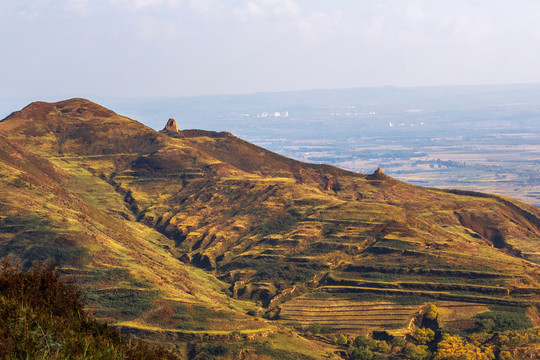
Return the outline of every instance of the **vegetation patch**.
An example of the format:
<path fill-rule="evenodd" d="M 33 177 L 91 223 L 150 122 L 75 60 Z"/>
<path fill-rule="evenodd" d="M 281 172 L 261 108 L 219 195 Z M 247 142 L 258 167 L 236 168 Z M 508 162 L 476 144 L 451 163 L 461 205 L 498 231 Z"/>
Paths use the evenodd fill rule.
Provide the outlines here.
<path fill-rule="evenodd" d="M 149 289 L 153 286 L 148 282 L 139 280 L 133 277 L 133 276 L 127 269 L 121 268 L 111 268 L 98 272 L 94 279 L 96 281 L 105 281 L 116 286 L 132 286 L 138 288 L 145 289 Z"/>
<path fill-rule="evenodd" d="M 313 360 L 314 358 L 297 352 L 289 351 L 281 349 L 277 349 L 271 346 L 270 342 L 264 341 L 266 342 L 258 343 L 255 349 L 256 354 L 261 355 L 265 355 L 275 359 L 290 360 Z"/>
<path fill-rule="evenodd" d="M 517 309 L 510 311 L 502 311 L 498 310 L 481 313 L 476 315 L 475 318 L 478 319 L 477 326 L 480 331 L 488 331 L 486 332 L 495 331 L 518 330 L 534 327 L 534 325 L 525 312 L 523 308 L 519 310 Z"/>
<path fill-rule="evenodd" d="M 88 294 L 89 301 L 96 302 L 104 309 L 104 313 L 110 312 L 111 310 L 123 320 L 132 320 L 141 316 L 146 312 L 155 307 L 153 303 L 158 297 L 158 291 L 146 290 L 116 288 L 114 289 L 110 289 L 98 291 Z"/>
<path fill-rule="evenodd" d="M 56 264 L 61 265 L 82 265 L 88 262 L 87 258 L 88 251 L 82 247 L 76 246 L 76 242 L 71 239 L 70 236 L 60 229 L 50 220 L 37 216 L 7 216 L 0 218 L 0 229 L 5 232 L 14 235 L 4 246 L 0 247 L 0 257 L 5 257 L 9 255 L 14 255 L 21 260 L 24 268 L 30 268 L 35 261 L 52 261 Z"/>
<path fill-rule="evenodd" d="M 389 295 L 388 300 L 396 304 L 403 305 L 421 305 L 425 303 L 433 301 L 433 298 L 431 298 L 419 295 L 418 296 L 408 295 L 397 295 L 395 296 L 390 296 Z"/>
<path fill-rule="evenodd" d="M 209 327 L 211 320 L 233 320 L 233 315 L 232 313 L 220 310 L 216 310 L 200 305 L 195 305 L 181 304 L 173 307 L 174 314 L 171 317 L 179 322 L 176 326 L 177 329 L 194 330 L 202 330 Z"/>
<path fill-rule="evenodd" d="M 261 222 L 252 229 L 255 233 L 267 236 L 273 234 L 288 232 L 295 224 L 302 219 L 296 214 L 286 213 L 271 219 L 263 218 Z"/>

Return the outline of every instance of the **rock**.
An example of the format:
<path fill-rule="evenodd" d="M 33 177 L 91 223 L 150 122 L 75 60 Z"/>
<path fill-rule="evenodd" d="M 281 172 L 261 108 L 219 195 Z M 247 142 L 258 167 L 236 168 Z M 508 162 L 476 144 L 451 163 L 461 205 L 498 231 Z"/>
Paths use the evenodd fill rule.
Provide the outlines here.
<path fill-rule="evenodd" d="M 167 123 L 164 130 L 177 133 L 178 131 L 178 126 L 176 120 L 172 118 L 170 118 Z"/>
<path fill-rule="evenodd" d="M 390 177 L 385 174 L 384 173 L 380 167 L 378 167 L 378 169 L 372 174 L 367 176 L 367 179 L 370 180 L 384 180 L 389 178 Z"/>

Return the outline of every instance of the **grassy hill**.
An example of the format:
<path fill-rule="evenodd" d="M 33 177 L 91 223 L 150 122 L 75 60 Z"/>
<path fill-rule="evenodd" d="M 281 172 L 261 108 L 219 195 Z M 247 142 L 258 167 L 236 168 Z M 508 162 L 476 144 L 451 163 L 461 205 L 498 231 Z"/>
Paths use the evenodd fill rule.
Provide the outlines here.
<path fill-rule="evenodd" d="M 353 328 L 357 334 L 379 329 L 406 331 L 408 319 L 427 302 L 441 302 L 456 321 L 447 318 L 446 326 L 459 330 L 474 329 L 474 321 L 466 322 L 483 306 L 509 306 L 522 309 L 535 322 L 540 290 L 540 209 L 511 199 L 487 194 L 422 188 L 397 181 L 378 171 L 370 175 L 355 174 L 330 166 L 302 163 L 273 153 L 228 134 L 198 130 L 156 131 L 86 100 L 74 99 L 55 103 L 36 102 L 0 121 L 0 256 L 14 258 L 28 266 L 37 261 L 54 259 L 65 276 L 75 279 L 88 291 L 90 309 L 100 318 L 117 321 L 128 331 L 146 336 L 164 330 L 178 338 L 217 335 L 266 336 L 280 331 L 282 325 L 293 321 L 307 326 L 334 315 L 324 303 L 336 298 L 344 303 L 359 302 L 365 305 L 340 308 L 345 324 L 331 323 L 337 329 L 349 329 L 344 325 L 363 322 L 357 313 L 380 306 L 396 309 L 396 316 L 373 318 L 369 325 Z M 309 315 L 302 310 L 309 298 L 311 302 Z M 455 303 L 467 305 L 460 314 Z M 389 303 L 404 305 L 402 311 Z M 266 315 L 267 321 L 252 314 Z"/>

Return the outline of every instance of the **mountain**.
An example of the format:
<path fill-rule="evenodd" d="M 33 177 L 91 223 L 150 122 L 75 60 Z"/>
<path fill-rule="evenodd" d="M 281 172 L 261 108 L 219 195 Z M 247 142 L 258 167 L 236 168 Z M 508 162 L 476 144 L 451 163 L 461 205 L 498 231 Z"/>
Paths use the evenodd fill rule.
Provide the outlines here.
<path fill-rule="evenodd" d="M 532 321 L 539 321 L 537 309 L 540 291 L 540 210 L 536 207 L 496 195 L 418 187 L 395 180 L 379 170 L 368 176 L 330 166 L 301 163 L 266 150 L 227 133 L 198 130 L 178 130 L 175 121 L 159 132 L 82 98 L 53 103 L 35 102 L 0 121 L 0 256 L 15 258 L 27 266 L 36 261 L 54 259 L 64 275 L 77 280 L 88 292 L 88 301 L 98 317 L 117 321 L 128 332 L 156 335 L 162 329 L 180 338 L 198 334 L 223 335 L 238 331 L 246 336 L 284 331 L 282 326 L 325 324 L 332 328 L 357 334 L 382 328 L 402 334 L 424 303 L 437 301 L 441 310 L 441 325 L 464 330 L 475 326 L 472 317 L 492 306 L 521 308 Z M 252 314 L 266 315 L 266 321 Z"/>

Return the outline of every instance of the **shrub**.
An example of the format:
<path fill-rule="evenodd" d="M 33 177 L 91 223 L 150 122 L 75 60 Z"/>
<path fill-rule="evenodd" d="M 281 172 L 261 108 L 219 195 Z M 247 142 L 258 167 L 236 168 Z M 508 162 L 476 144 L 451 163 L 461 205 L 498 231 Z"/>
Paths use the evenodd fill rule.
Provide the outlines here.
<path fill-rule="evenodd" d="M 421 345 L 425 345 L 432 342 L 434 339 L 435 335 L 434 331 L 428 328 L 419 328 L 414 331 L 412 335 L 417 342 Z"/>
<path fill-rule="evenodd" d="M 407 357 L 407 359 L 412 360 L 422 360 L 431 358 L 431 353 L 425 345 L 421 345 L 417 346 L 411 343 L 408 343 L 404 349 L 404 352 Z"/>
<path fill-rule="evenodd" d="M 386 341 L 378 340 L 376 343 L 375 350 L 382 353 L 388 353 L 390 350 L 390 348 L 387 342 Z"/>
<path fill-rule="evenodd" d="M 38 266 L 22 272 L 19 267 L 12 266 L 7 262 L 3 262 L 0 271 L 0 359 L 65 359 L 69 358 L 118 359 L 177 359 L 177 356 L 162 349 L 155 349 L 143 342 L 131 342 L 116 330 L 94 319 L 84 311 L 83 296 L 74 283 L 62 281 L 57 270 L 52 266 Z"/>
<path fill-rule="evenodd" d="M 495 358 L 494 354 L 491 348 L 483 348 L 467 342 L 457 335 L 451 335 L 445 334 L 442 340 L 438 345 L 434 360 L 459 360 L 463 359 L 480 360 L 491 360 Z"/>
<path fill-rule="evenodd" d="M 402 337 L 395 337 L 392 341 L 392 345 L 396 347 L 400 347 L 405 345 L 407 343 L 405 339 Z"/>
<path fill-rule="evenodd" d="M 425 318 L 429 320 L 435 320 L 438 316 L 439 311 L 437 307 L 433 304 L 429 303 L 428 308 L 425 314 Z"/>
<path fill-rule="evenodd" d="M 340 334 L 336 339 L 336 344 L 341 345 L 346 345 L 348 342 L 348 337 L 346 335 L 342 334 Z"/>
<path fill-rule="evenodd" d="M 311 333 L 316 335 L 319 334 L 331 334 L 335 332 L 335 329 L 330 326 L 322 324 L 314 323 L 306 328 L 305 331 L 311 332 Z"/>
<path fill-rule="evenodd" d="M 352 350 L 349 355 L 349 359 L 354 360 L 369 360 L 373 359 L 373 354 L 369 348 L 365 347 L 354 347 L 350 350 Z"/>
<path fill-rule="evenodd" d="M 357 347 L 366 347 L 372 349 L 376 347 L 377 341 L 370 337 L 361 335 L 362 336 L 357 336 L 354 340 L 354 345 Z"/>
<path fill-rule="evenodd" d="M 499 359 L 502 360 L 512 360 L 514 359 L 512 355 L 509 351 L 501 351 L 499 354 Z"/>

